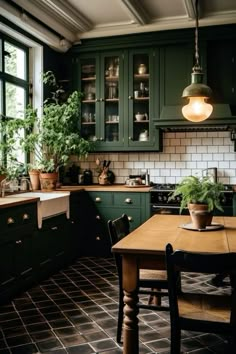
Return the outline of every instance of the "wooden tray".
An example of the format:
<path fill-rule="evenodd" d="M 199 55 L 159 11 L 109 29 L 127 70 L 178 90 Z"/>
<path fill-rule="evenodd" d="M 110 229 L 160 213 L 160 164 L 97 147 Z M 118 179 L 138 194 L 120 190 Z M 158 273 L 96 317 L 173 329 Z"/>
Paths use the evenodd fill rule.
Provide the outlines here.
<path fill-rule="evenodd" d="M 212 223 L 212 224 L 203 229 L 200 229 L 194 228 L 192 223 L 187 223 L 189 224 L 184 224 L 180 225 L 181 228 L 189 230 L 198 231 L 214 231 L 219 230 L 224 228 L 224 225 L 216 223 Z"/>

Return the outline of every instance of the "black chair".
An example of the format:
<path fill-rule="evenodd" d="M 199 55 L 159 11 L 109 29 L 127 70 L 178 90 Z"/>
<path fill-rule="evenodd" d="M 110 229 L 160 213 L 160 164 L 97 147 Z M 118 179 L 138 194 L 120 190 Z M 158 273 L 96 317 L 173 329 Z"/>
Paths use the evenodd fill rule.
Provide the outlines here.
<path fill-rule="evenodd" d="M 236 253 L 218 254 L 196 253 L 179 250 L 173 251 L 172 245 L 168 244 L 166 247 L 166 261 L 168 280 L 169 299 L 171 327 L 171 354 L 179 354 L 181 346 L 181 330 L 185 330 L 219 334 L 227 336 L 231 339 L 230 343 L 230 347 L 227 353 L 236 353 L 235 343 L 236 325 L 236 295 L 235 291 L 236 281 Z M 230 276 L 232 288 L 229 290 L 229 294 L 220 295 L 219 292 L 214 294 L 194 292 L 190 292 L 184 291 L 184 285 L 182 280 L 181 292 L 176 281 L 176 275 L 180 272 L 201 273 L 213 274 L 216 273 L 227 272 Z"/>
<path fill-rule="evenodd" d="M 147 270 L 141 269 L 139 274 L 138 291 L 139 294 L 147 294 L 149 297 L 147 304 L 141 303 L 137 304 L 139 308 L 151 309 L 153 310 L 168 311 L 170 306 L 161 306 L 161 298 L 164 296 L 168 296 L 167 287 L 167 278 L 166 271 L 151 270 Z M 125 213 L 122 216 L 114 220 L 108 220 L 108 229 L 112 246 L 120 240 L 129 234 L 130 230 L 130 226 L 128 217 Z M 117 253 L 114 253 L 117 271 L 119 279 L 119 305 L 118 314 L 117 337 L 117 342 L 120 343 L 121 339 L 123 320 L 123 311 L 124 303 L 123 299 L 122 276 L 122 256 Z M 166 291 L 161 291 L 161 289 L 166 289 Z"/>

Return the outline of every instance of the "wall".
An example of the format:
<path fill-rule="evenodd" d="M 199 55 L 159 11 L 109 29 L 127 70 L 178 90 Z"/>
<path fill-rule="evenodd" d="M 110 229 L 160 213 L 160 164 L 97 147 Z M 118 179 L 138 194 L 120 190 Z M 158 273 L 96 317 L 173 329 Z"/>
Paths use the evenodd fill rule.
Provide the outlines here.
<path fill-rule="evenodd" d="M 163 152 L 125 153 L 102 153 L 90 154 L 86 160 L 76 161 L 83 171 L 86 167 L 92 170 L 94 178 L 94 183 L 97 183 L 96 162 L 97 157 L 102 161 L 105 159 L 111 161 L 110 169 L 115 173 L 116 178 L 115 183 L 119 183 L 123 184 L 129 174 L 139 174 L 142 169 L 148 169 L 150 176 L 150 180 L 155 183 L 178 183 L 183 176 L 200 174 L 202 169 L 210 167 L 217 167 L 218 180 L 225 184 L 236 184 L 236 154 L 234 151 L 234 143 L 230 139 L 230 132 L 178 132 L 174 133 L 164 133 L 164 145 Z"/>

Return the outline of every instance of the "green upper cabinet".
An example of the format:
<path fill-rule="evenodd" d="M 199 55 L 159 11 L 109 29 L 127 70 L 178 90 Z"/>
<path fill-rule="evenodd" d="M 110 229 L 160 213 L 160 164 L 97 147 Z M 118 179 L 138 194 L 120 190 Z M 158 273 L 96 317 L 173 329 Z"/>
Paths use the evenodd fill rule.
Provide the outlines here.
<path fill-rule="evenodd" d="M 146 151 L 159 150 L 161 146 L 161 141 L 158 130 L 154 128 L 153 124 L 154 110 L 154 101 L 159 100 L 153 93 L 159 91 L 159 83 L 155 78 L 159 63 L 158 51 L 151 49 L 138 49 L 134 50 L 123 50 L 98 53 L 82 54 L 74 62 L 77 67 L 76 71 L 79 79 L 79 84 L 77 85 L 84 95 L 81 106 L 81 132 L 84 138 L 96 141 L 95 147 L 96 151 Z"/>
<path fill-rule="evenodd" d="M 229 104 L 230 106 L 232 115 L 236 116 L 236 49 L 236 42 L 234 38 L 230 40 L 215 40 L 209 41 L 207 48 L 208 71 L 207 75 L 208 79 L 208 83 L 211 88 L 213 92 L 213 98 L 212 96 L 213 103 L 224 104 Z"/>
<path fill-rule="evenodd" d="M 160 106 L 159 104 L 160 110 L 158 111 L 158 106 L 155 110 L 159 113 L 157 118 L 167 120 L 183 120 L 181 109 L 183 104 L 182 93 L 186 86 L 190 85 L 192 68 L 194 64 L 193 60 L 193 50 L 192 46 L 188 43 L 180 43 L 176 44 L 172 44 L 164 46 L 160 48 Z"/>

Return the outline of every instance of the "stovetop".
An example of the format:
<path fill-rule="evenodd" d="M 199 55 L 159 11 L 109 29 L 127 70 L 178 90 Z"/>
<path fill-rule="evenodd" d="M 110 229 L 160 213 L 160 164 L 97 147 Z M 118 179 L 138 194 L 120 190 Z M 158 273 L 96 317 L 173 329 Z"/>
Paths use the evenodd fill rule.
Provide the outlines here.
<path fill-rule="evenodd" d="M 176 186 L 176 184 L 166 183 L 168 184 L 158 184 L 154 185 L 151 189 L 151 192 L 160 191 L 167 191 L 169 192 L 175 190 Z M 233 186 L 228 184 L 225 184 L 224 187 L 224 192 L 233 192 Z"/>

